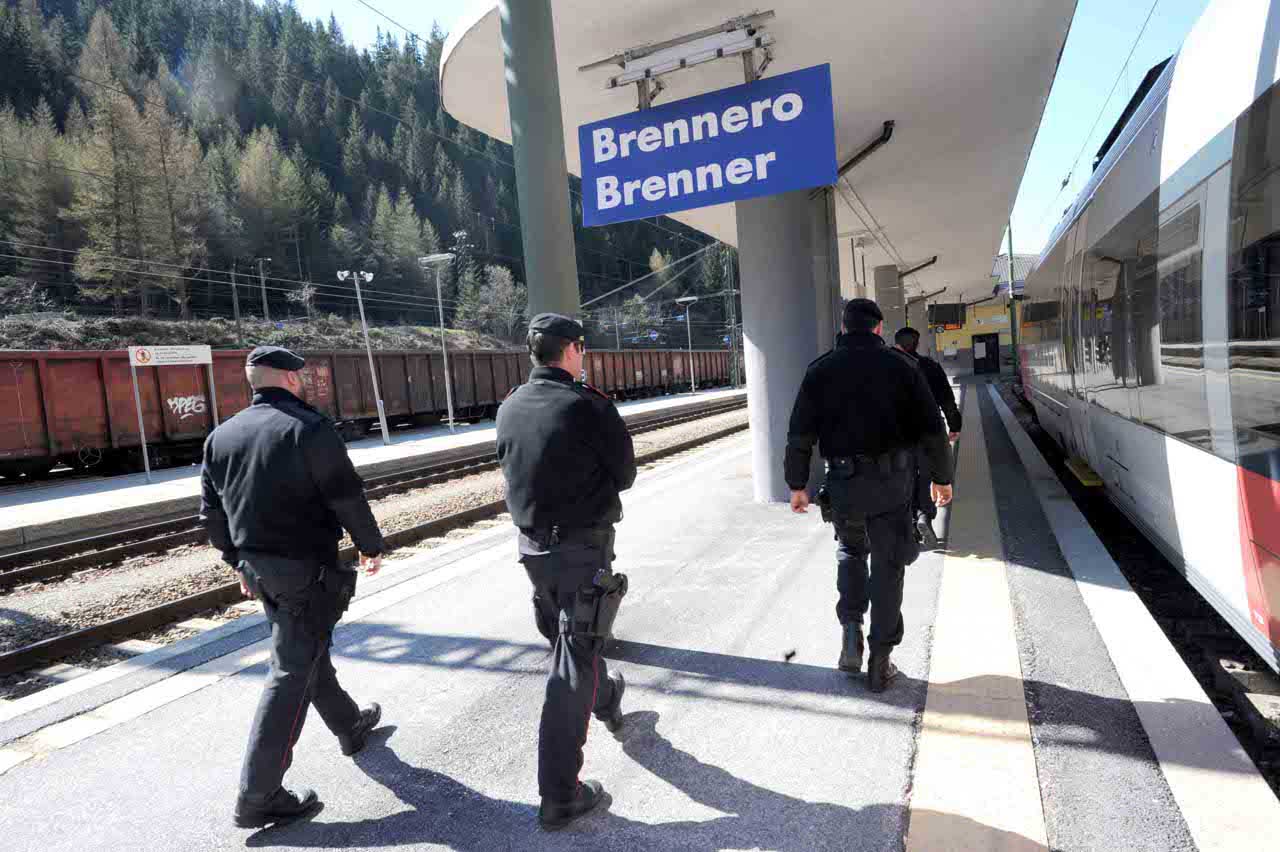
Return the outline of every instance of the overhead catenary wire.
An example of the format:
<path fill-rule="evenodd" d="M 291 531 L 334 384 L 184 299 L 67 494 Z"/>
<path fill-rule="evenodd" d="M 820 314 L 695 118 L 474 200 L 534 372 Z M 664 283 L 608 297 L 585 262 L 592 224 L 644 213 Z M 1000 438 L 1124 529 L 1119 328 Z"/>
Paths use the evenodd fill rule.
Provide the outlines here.
<path fill-rule="evenodd" d="M 230 273 L 225 270 L 199 266 L 186 266 L 143 258 L 98 253 L 91 249 L 62 249 L 17 241 L 0 239 L 0 244 L 28 247 L 44 251 L 52 251 L 64 254 L 79 254 L 86 251 L 93 252 L 95 256 L 109 260 L 150 265 L 168 269 L 185 270 L 195 273 L 204 272 L 229 278 Z M 260 276 L 255 273 L 251 275 L 252 286 L 259 287 L 259 280 L 296 285 L 297 287 L 310 286 L 319 289 L 333 289 L 343 293 L 351 290 L 343 285 L 268 276 Z M 435 298 L 391 291 L 362 288 L 364 292 L 405 298 L 420 299 L 432 306 L 437 302 Z M 68 265 L 75 264 L 44 258 L 35 258 L 29 255 L 0 255 L 6 257 L 13 257 L 33 263 L 53 263 Z M 154 274 L 138 270 L 137 274 Z M 250 280 L 250 276 L 246 273 L 246 280 Z M 231 283 L 227 280 L 220 283 Z"/>
<path fill-rule="evenodd" d="M 206 284 L 212 283 L 230 285 L 231 281 L 218 281 L 214 279 L 179 275 L 100 264 L 99 268 L 104 271 L 150 277 L 156 279 L 191 282 Z M 408 302 L 401 299 L 374 298 L 365 298 L 365 302 L 403 306 L 422 311 L 433 311 L 435 307 L 434 301 L 427 303 Z M 249 289 L 289 294 L 296 294 L 298 289 L 269 286 L 264 288 L 257 282 L 250 279 L 249 283 L 241 285 Z M 349 293 L 321 294 L 327 299 L 342 299 L 355 302 L 354 290 Z M 73 267 L 75 263 L 70 261 L 44 260 L 40 262 L 69 267 Z M 0 259 L 30 260 L 23 256 L 5 253 L 0 253 Z M 395 295 L 405 297 L 404 293 Z M 318 285 L 308 284 L 313 287 Z"/>
<path fill-rule="evenodd" d="M 1128 67 L 1160 1 L 1153 0 L 1148 12 L 1112 85 L 1078 151 L 1073 159 L 1066 175 L 1057 191 L 1039 218 L 1036 228 L 1039 228 L 1053 209 L 1062 193 L 1067 187 L 1079 163 L 1080 158 L 1084 153 L 1121 80 L 1126 74 Z"/>
<path fill-rule="evenodd" d="M 608 292 L 583 303 L 580 307 L 585 308 L 621 291 L 634 286 L 642 281 L 646 280 L 675 265 L 699 255 L 721 244 L 717 242 L 706 245 L 697 250 L 672 261 L 660 269 L 654 270 Z"/>

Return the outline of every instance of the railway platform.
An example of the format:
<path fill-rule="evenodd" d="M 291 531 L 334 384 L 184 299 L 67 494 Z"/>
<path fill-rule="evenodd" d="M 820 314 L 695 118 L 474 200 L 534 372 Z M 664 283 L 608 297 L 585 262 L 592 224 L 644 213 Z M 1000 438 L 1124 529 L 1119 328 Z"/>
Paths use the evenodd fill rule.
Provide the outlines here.
<path fill-rule="evenodd" d="M 833 669 L 838 650 L 832 534 L 816 515 L 794 516 L 786 506 L 752 502 L 750 440 L 736 437 L 644 473 L 626 499 L 616 566 L 633 580 L 608 656 L 627 677 L 626 725 L 615 737 L 593 724 L 583 776 L 602 780 L 611 803 L 558 835 L 536 829 L 536 729 L 548 654 L 531 621 L 526 578 L 514 563 L 513 531 L 497 526 L 430 551 L 394 560 L 362 590 L 334 640 L 339 676 L 357 698 L 384 705 L 383 725 L 360 756 L 345 759 L 318 719 L 306 726 L 288 780 L 317 788 L 325 807 L 306 822 L 254 832 L 231 827 L 241 753 L 266 668 L 262 617 L 250 615 L 199 638 L 123 663 L 119 677 L 77 681 L 0 707 L 0 835 L 13 850 L 311 848 L 900 850 L 1241 850 L 1280 836 L 1280 804 L 1000 399 L 986 384 L 964 379 L 965 425 L 945 549 L 923 555 L 907 572 L 899 681 L 883 696 Z"/>
<path fill-rule="evenodd" d="M 106 530 L 155 523 L 196 512 L 199 505 L 199 466 L 190 465 L 154 471 L 149 484 L 143 474 L 75 480 L 63 483 L 14 489 L 0 493 L 0 555 L 84 537 Z M 459 426 L 452 432 L 445 426 L 394 431 L 392 445 L 383 445 L 380 434 L 347 445 L 357 469 L 366 476 L 394 473 L 419 466 L 492 450 L 494 439 L 494 422 L 487 421 Z M 674 413 L 714 402 L 745 398 L 745 390 L 721 389 L 623 402 L 618 404 L 624 418 L 630 423 L 659 413 Z"/>

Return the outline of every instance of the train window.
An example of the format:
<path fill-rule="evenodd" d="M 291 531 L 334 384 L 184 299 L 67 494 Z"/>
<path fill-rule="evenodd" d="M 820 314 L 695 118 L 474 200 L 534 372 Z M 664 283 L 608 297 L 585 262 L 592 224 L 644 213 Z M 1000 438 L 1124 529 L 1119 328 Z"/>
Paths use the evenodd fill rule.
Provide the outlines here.
<path fill-rule="evenodd" d="M 1202 289 L 1201 212 L 1197 204 L 1160 218 L 1157 193 L 1151 194 L 1090 249 L 1082 279 L 1080 334 L 1093 356 L 1084 360 L 1086 398 L 1106 409 L 1192 443 L 1208 447 L 1209 427 L 1203 360 L 1201 293 Z"/>
<path fill-rule="evenodd" d="M 1131 309 L 1139 411 L 1143 423 L 1206 448 L 1211 447 L 1204 373 L 1201 296 L 1202 273 L 1199 205 L 1195 205 L 1175 214 L 1150 235 L 1138 241 L 1134 266 L 1135 284 L 1132 292 Z"/>
<path fill-rule="evenodd" d="M 1280 159 L 1280 87 L 1273 86 L 1237 120 L 1233 152 L 1228 267 L 1229 347 L 1231 415 L 1234 422 L 1239 463 L 1247 469 L 1280 480 L 1280 321 L 1276 315 L 1280 308 L 1280 175 L 1275 168 Z"/>

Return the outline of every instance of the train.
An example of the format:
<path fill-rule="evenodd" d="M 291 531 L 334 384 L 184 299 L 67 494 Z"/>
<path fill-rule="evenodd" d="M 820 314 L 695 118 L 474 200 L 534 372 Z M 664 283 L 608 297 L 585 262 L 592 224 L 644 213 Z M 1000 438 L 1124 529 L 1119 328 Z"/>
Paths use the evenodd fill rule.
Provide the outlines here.
<path fill-rule="evenodd" d="M 117 472 L 142 469 L 142 442 L 127 349 L 118 351 L 0 351 L 0 478 L 42 479 L 57 466 Z M 219 423 L 248 406 L 252 396 L 243 371 L 248 350 L 217 350 L 210 366 L 163 366 L 137 369 L 139 395 L 150 460 L 157 466 L 199 459 L 204 437 Z M 726 350 L 656 350 L 587 351 L 586 381 L 617 400 L 687 391 L 691 369 L 698 388 L 730 384 L 730 353 Z M 378 423 L 377 402 L 367 353 L 358 351 L 305 351 L 304 381 L 307 401 L 330 417 L 347 441 L 362 437 Z M 428 426 L 448 417 L 444 356 L 439 352 L 383 350 L 373 354 L 389 426 Z M 450 351 L 448 359 L 455 420 L 492 417 L 508 391 L 528 379 L 529 355 L 516 351 Z"/>
<path fill-rule="evenodd" d="M 1042 427 L 1069 454 L 1087 462 L 1101 480 L 1108 496 L 1274 670 L 1280 671 L 1280 84 L 1280 2 L 1217 0 L 1208 6 L 1175 55 L 1151 70 L 1099 151 L 1092 176 L 1061 219 L 1026 282 L 1019 332 L 1021 383 Z"/>

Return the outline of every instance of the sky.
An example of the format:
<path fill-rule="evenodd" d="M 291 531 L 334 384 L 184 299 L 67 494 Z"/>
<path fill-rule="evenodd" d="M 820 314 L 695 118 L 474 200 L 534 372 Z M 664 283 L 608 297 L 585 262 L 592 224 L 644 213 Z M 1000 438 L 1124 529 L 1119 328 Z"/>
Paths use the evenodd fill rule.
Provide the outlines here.
<path fill-rule="evenodd" d="M 1188 31 L 1208 4 L 1208 0 L 1080 0 L 1057 75 L 1025 172 L 1012 215 L 1014 253 L 1039 254 L 1066 207 L 1089 179 L 1092 158 L 1148 69 L 1176 52 Z M 404 32 L 356 0 L 293 0 L 303 17 L 327 19 L 332 10 L 347 37 L 358 45 L 373 44 L 378 27 L 403 38 Z M 424 36 L 434 19 L 447 32 L 475 0 L 368 0 L 370 5 Z M 1010 168 L 1022 168 L 1023 163 L 1010 163 Z M 1066 188 L 1061 184 L 1070 175 Z"/>

